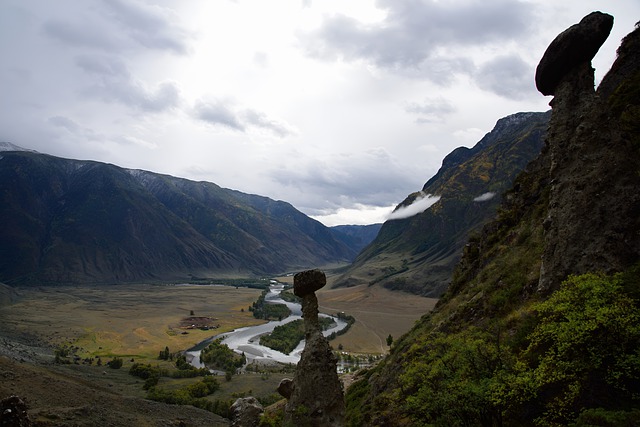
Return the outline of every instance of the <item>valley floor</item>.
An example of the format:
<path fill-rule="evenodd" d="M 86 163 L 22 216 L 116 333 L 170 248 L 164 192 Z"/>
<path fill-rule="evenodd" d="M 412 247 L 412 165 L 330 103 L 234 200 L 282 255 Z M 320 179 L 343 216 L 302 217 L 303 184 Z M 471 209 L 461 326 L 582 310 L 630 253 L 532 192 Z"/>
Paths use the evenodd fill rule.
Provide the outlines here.
<path fill-rule="evenodd" d="M 213 335 L 240 327 L 265 322 L 254 318 L 248 309 L 260 294 L 260 290 L 227 286 L 205 286 L 125 285 L 118 286 L 75 287 L 5 288 L 0 303 L 0 400 L 14 394 L 26 399 L 30 415 L 42 425 L 113 426 L 125 425 L 174 426 L 226 425 L 226 421 L 214 414 L 188 406 L 165 405 L 144 399 L 143 381 L 128 374 L 129 367 L 135 362 L 158 364 L 157 354 L 167 346 L 173 352 L 184 350 Z M 417 319 L 434 307 L 436 300 L 390 291 L 376 286 L 321 290 L 318 294 L 321 311 L 331 314 L 342 311 L 356 318 L 356 322 L 347 333 L 331 341 L 332 346 L 351 353 L 366 354 L 384 354 L 389 350 L 386 341 L 388 334 L 396 338 L 411 328 Z M 217 399 L 233 399 L 238 396 L 253 394 L 272 399 L 279 381 L 293 373 L 276 369 L 271 371 L 247 372 L 228 381 L 219 378 L 220 390 L 211 397 Z M 60 365 L 54 363 L 54 351 L 61 346 L 75 348 L 79 364 Z M 110 369 L 105 366 L 82 364 L 80 359 L 100 357 L 104 364 L 115 356 L 123 357 L 123 369 Z M 185 319 L 207 318 L 216 330 L 204 330 L 185 324 Z M 196 379 L 170 380 L 161 386 L 169 388 L 183 386 Z"/>

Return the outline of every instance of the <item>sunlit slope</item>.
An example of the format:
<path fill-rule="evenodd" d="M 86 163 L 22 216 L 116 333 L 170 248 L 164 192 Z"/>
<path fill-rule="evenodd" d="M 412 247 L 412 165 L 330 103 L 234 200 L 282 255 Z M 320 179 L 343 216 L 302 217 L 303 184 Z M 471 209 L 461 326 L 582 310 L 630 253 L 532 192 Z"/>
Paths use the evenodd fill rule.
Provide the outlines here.
<path fill-rule="evenodd" d="M 338 281 L 338 286 L 349 286 L 361 284 L 381 284 L 390 289 L 395 289 L 433 297 L 442 294 L 450 280 L 453 269 L 470 234 L 493 216 L 505 190 L 511 186 L 515 177 L 533 159 L 540 153 L 550 113 L 518 113 L 499 120 L 494 129 L 483 138 L 472 148 L 460 147 L 445 157 L 441 169 L 424 186 L 421 192 L 411 194 L 396 209 L 397 213 L 425 195 L 439 196 L 439 200 L 425 211 L 403 219 L 388 220 L 383 225 L 376 239 L 360 253 L 350 268 Z"/>

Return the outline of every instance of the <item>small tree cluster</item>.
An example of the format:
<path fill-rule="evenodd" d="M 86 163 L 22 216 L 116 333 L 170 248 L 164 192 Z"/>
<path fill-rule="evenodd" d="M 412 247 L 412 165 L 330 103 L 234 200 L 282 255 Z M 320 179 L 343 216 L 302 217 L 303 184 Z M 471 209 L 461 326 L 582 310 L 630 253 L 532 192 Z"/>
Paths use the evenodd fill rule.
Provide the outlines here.
<path fill-rule="evenodd" d="M 161 360 L 169 360 L 173 358 L 173 355 L 171 354 L 169 349 L 167 345 L 163 351 L 162 349 L 159 353 L 159 357 L 157 357 Z"/>

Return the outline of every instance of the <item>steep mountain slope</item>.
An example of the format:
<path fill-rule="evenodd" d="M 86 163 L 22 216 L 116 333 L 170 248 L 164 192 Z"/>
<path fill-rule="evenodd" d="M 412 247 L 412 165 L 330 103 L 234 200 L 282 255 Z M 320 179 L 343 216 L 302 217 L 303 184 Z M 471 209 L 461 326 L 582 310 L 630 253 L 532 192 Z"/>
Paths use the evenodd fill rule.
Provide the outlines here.
<path fill-rule="evenodd" d="M 194 277 L 269 273 L 350 260 L 356 251 L 334 237 L 329 229 L 302 214 L 289 204 L 221 188 L 211 183 L 191 181 L 143 171 L 127 170 L 104 163 L 63 159 L 31 152 L 5 151 L 0 154 L 0 280 L 8 284 L 113 283 L 149 280 L 170 280 Z"/>
<path fill-rule="evenodd" d="M 460 256 L 469 235 L 494 215 L 502 197 L 502 193 L 510 187 L 515 176 L 533 159 L 539 154 L 550 115 L 546 113 L 518 113 L 499 120 L 494 129 L 472 148 L 460 147 L 445 157 L 441 169 L 424 186 L 421 193 L 410 194 L 395 210 L 410 205 L 423 194 L 439 196 L 440 200 L 424 212 L 404 219 L 389 220 L 385 222 L 375 240 L 361 252 L 346 273 L 336 282 L 337 286 L 380 283 L 386 287 L 433 297 L 441 295 L 450 281 L 453 269 Z"/>
<path fill-rule="evenodd" d="M 555 88 L 551 124 L 543 153 L 519 177 L 506 195 L 495 220 L 489 223 L 468 243 L 449 289 L 433 312 L 426 316 L 393 346 L 390 357 L 373 370 L 367 372 L 347 391 L 348 425 L 521 425 L 636 425 L 640 415 L 640 197 L 640 37 L 640 27 L 624 39 L 614 66 L 594 93 L 590 57 L 570 66 Z M 589 16 L 586 22 L 610 19 L 596 14 Z"/>

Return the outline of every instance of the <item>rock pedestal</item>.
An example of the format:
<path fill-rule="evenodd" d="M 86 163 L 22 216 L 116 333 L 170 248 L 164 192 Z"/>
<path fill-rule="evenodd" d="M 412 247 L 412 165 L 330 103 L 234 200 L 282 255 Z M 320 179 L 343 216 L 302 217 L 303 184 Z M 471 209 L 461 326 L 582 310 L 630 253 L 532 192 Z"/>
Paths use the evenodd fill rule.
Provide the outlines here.
<path fill-rule="evenodd" d="M 592 272 L 615 273 L 633 265 L 640 257 L 640 174 L 637 169 L 640 161 L 637 139 L 639 103 L 637 93 L 640 80 L 640 28 L 627 36 L 618 51 L 619 57 L 596 91 L 591 60 L 608 35 L 613 23 L 613 17 L 599 12 L 593 12 L 558 36 L 547 49 L 537 69 L 536 82 L 538 89 L 544 94 L 552 94 L 552 115 L 546 141 L 550 158 L 549 178 L 551 182 L 547 215 L 543 223 L 545 240 L 538 291 L 544 293 L 555 290 L 568 275 Z"/>
<path fill-rule="evenodd" d="M 292 383 L 286 385 L 286 392 L 289 396 L 285 411 L 285 421 L 295 426 L 343 426 L 345 408 L 344 397 L 341 383 L 337 374 L 337 360 L 320 328 L 318 320 L 318 303 L 315 291 L 323 287 L 326 283 L 325 274 L 318 270 L 309 270 L 294 275 L 294 294 L 302 298 L 302 308 L 305 327 L 305 346 Z"/>

